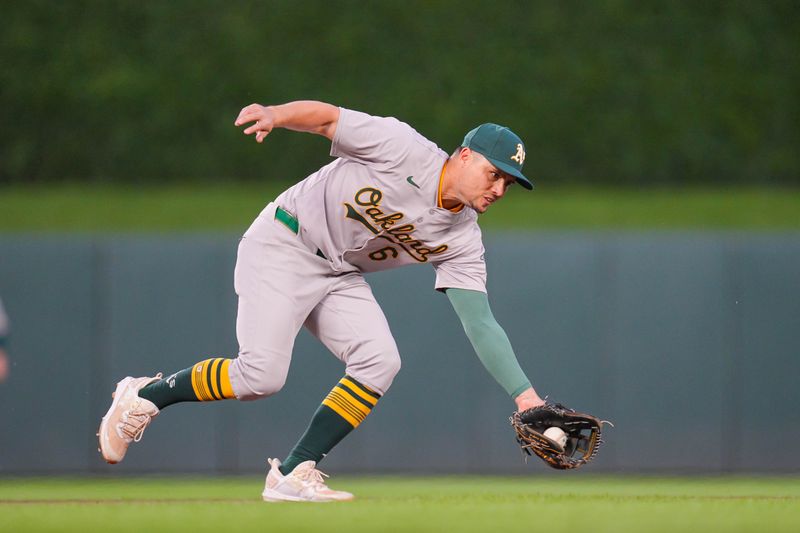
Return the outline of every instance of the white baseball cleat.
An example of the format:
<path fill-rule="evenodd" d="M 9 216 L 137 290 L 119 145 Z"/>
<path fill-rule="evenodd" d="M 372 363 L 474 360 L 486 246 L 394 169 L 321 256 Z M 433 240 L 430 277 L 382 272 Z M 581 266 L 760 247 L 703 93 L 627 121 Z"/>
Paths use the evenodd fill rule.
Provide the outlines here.
<path fill-rule="evenodd" d="M 141 440 L 144 430 L 159 413 L 159 409 L 151 401 L 138 397 L 138 391 L 149 384 L 161 379 L 163 374 L 159 373 L 154 377 L 143 377 L 139 378 L 127 377 L 118 383 L 115 391 L 112 395 L 113 401 L 107 413 L 102 419 L 97 435 L 99 439 L 99 450 L 106 461 L 112 464 L 120 462 L 124 457 L 131 442 L 137 442 Z"/>
<path fill-rule="evenodd" d="M 262 494 L 263 500 L 269 502 L 289 501 L 300 502 L 317 502 L 348 501 L 354 498 L 353 494 L 342 491 L 336 491 L 327 487 L 323 478 L 328 476 L 315 468 L 317 464 L 313 461 L 306 461 L 300 464 L 290 473 L 284 476 L 279 469 L 281 462 L 277 459 L 267 459 L 271 467 L 267 475 L 264 490 Z"/>

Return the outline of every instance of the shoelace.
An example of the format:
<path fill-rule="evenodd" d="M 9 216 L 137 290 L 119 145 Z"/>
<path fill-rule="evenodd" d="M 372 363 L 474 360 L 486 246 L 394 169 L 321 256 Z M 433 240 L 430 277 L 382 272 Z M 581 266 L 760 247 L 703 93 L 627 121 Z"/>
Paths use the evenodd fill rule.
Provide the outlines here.
<path fill-rule="evenodd" d="M 132 413 L 129 411 L 123 414 L 122 420 L 120 423 L 120 431 L 134 442 L 139 442 L 143 435 L 144 431 L 151 421 L 151 415 L 144 413 Z"/>
<path fill-rule="evenodd" d="M 312 468 L 296 474 L 297 478 L 303 481 L 311 484 L 315 486 L 321 486 L 325 487 L 325 483 L 324 478 L 330 477 L 328 475 L 320 471 L 320 470 Z"/>

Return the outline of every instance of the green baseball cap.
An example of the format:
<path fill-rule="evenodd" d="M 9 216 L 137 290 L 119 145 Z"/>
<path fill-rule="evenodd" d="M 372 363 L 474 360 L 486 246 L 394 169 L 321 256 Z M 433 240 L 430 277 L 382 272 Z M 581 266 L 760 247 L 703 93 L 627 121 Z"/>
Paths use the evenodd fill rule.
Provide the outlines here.
<path fill-rule="evenodd" d="M 521 173 L 526 154 L 524 145 L 521 139 L 513 132 L 509 128 L 492 123 L 485 123 L 468 132 L 461 145 L 479 153 L 500 170 L 514 177 L 519 184 L 529 190 L 533 189 L 533 183 Z"/>

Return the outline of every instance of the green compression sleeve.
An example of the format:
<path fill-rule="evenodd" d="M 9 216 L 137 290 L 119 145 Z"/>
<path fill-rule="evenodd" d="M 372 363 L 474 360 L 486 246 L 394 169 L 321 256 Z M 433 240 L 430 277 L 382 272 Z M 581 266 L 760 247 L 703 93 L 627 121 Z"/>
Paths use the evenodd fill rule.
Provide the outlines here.
<path fill-rule="evenodd" d="M 445 291 L 464 328 L 466 334 L 473 346 L 478 357 L 487 370 L 504 389 L 514 398 L 529 388 L 531 384 L 519 365 L 510 342 L 505 332 L 495 319 L 491 311 L 487 294 L 478 291 L 452 288 Z"/>

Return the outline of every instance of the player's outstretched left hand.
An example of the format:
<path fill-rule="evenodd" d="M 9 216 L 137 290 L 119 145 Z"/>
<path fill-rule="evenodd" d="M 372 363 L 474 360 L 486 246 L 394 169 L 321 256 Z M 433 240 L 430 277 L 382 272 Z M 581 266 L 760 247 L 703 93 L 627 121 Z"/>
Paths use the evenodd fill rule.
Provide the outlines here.
<path fill-rule="evenodd" d="M 273 110 L 268 107 L 256 103 L 243 107 L 235 121 L 235 126 L 241 126 L 253 122 L 255 123 L 243 129 L 243 134 L 250 135 L 255 133 L 255 140 L 260 143 L 263 142 L 264 138 L 271 132 L 274 126 L 275 114 Z"/>

